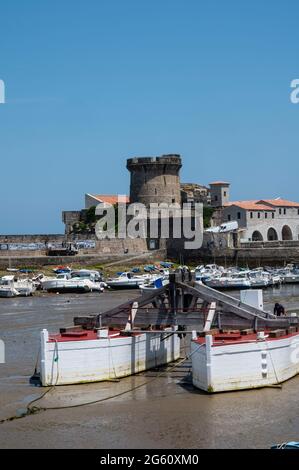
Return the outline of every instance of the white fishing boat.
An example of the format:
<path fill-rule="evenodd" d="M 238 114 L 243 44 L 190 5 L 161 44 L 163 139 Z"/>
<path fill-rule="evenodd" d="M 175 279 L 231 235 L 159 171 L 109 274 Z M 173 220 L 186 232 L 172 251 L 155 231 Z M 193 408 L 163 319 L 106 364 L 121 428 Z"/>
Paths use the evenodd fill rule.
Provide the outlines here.
<path fill-rule="evenodd" d="M 154 278 L 154 276 L 149 274 L 143 275 L 135 275 L 134 273 L 128 272 L 123 272 L 118 276 L 113 278 L 109 278 L 106 282 L 106 283 L 110 288 L 117 289 L 138 289 L 140 285 L 144 284 L 145 280 L 150 280 Z"/>
<path fill-rule="evenodd" d="M 159 277 L 156 279 L 147 281 L 140 285 L 139 286 L 140 291 L 141 289 L 142 294 L 145 294 L 150 292 L 154 292 L 154 291 L 163 287 L 169 284 L 169 279 L 161 278 L 163 277 Z"/>
<path fill-rule="evenodd" d="M 281 276 L 279 274 L 271 273 L 271 276 L 272 286 L 279 286 L 281 285 L 283 281 Z"/>
<path fill-rule="evenodd" d="M 96 282 L 101 282 L 102 280 L 102 276 L 100 272 L 96 270 L 81 269 L 79 270 L 72 270 L 71 273 L 71 277 L 74 278 L 86 279 L 90 279 Z"/>
<path fill-rule="evenodd" d="M 276 269 L 273 273 L 274 276 L 279 276 L 282 283 L 293 284 L 295 284 L 299 282 L 299 271 L 298 267 L 297 267 L 292 264 L 290 264 L 285 267 L 281 269 Z"/>
<path fill-rule="evenodd" d="M 204 283 L 209 287 L 217 289 L 247 289 L 251 287 L 251 282 L 247 272 L 242 272 L 231 274 L 224 272 L 222 275 L 210 278 L 205 280 Z"/>
<path fill-rule="evenodd" d="M 270 286 L 273 285 L 273 279 L 270 273 L 257 269 L 258 270 L 253 270 L 248 272 L 248 276 L 250 280 L 252 289 L 253 288 L 265 288 Z"/>
<path fill-rule="evenodd" d="M 66 293 L 85 293 L 94 291 L 103 292 L 105 287 L 105 283 L 101 282 L 97 282 L 90 277 L 89 278 L 79 277 L 73 277 L 68 273 L 62 273 L 53 278 L 46 278 L 41 280 L 42 289 L 49 292 Z"/>
<path fill-rule="evenodd" d="M 191 342 L 192 374 L 194 386 L 209 393 L 257 388 L 279 384 L 293 377 L 299 373 L 299 333 L 295 327 L 281 332 L 281 336 L 272 337 L 274 332 L 267 331 L 243 335 L 239 332 L 214 335 L 208 334 L 204 337 L 193 339 Z"/>
<path fill-rule="evenodd" d="M 128 333 L 119 330 L 104 328 L 100 328 L 96 330 L 76 330 L 54 335 L 49 334 L 47 330 L 42 330 L 41 335 L 40 380 L 43 386 L 74 384 L 102 381 L 119 378 L 135 374 L 159 366 L 163 365 L 178 359 L 180 355 L 180 340 L 177 334 L 171 334 L 172 328 L 166 328 L 158 333 Z"/>
<path fill-rule="evenodd" d="M 195 280 L 204 282 L 209 279 L 216 278 L 220 276 L 224 273 L 224 268 L 216 265 L 217 264 L 212 264 L 208 265 L 205 265 L 207 266 L 201 265 L 196 267 L 194 273 L 195 271 Z"/>
<path fill-rule="evenodd" d="M 31 296 L 36 290 L 36 286 L 35 282 L 30 279 L 25 279 L 19 278 L 21 279 L 14 280 L 14 288 L 18 291 L 20 296 Z"/>
<path fill-rule="evenodd" d="M 0 297 L 15 297 L 21 294 L 19 294 L 19 293 L 14 286 L 14 276 L 12 275 L 6 275 L 8 276 L 3 276 L 0 280 Z"/>
<path fill-rule="evenodd" d="M 299 283 L 299 272 L 290 272 L 284 276 L 283 279 L 284 283 L 289 284 L 295 284 Z"/>
<path fill-rule="evenodd" d="M 15 295 L 26 296 L 31 296 L 36 289 L 35 285 L 31 279 L 25 278 L 21 278 L 17 279 L 14 275 L 8 275 L 3 277 L 2 277 L 0 282 L 1 290 L 0 296 L 10 297 L 14 297 Z"/>

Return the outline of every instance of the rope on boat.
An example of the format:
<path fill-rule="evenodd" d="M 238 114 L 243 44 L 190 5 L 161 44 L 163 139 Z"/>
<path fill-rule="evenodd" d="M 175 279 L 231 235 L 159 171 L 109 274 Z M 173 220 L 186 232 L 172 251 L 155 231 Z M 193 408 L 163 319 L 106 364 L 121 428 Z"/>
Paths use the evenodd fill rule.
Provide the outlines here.
<path fill-rule="evenodd" d="M 69 405 L 53 407 L 40 407 L 36 406 L 32 407 L 32 404 L 36 403 L 42 399 L 49 393 L 55 389 L 57 385 L 59 377 L 59 368 L 58 343 L 56 339 L 56 351 L 57 355 L 53 354 L 53 364 L 57 361 L 57 373 L 56 380 L 55 384 L 51 387 L 44 393 L 40 396 L 29 403 L 26 408 L 27 412 L 19 416 L 14 416 L 10 418 L 4 419 L 0 421 L 0 424 L 11 421 L 15 419 L 19 419 L 42 411 L 52 410 L 69 409 L 92 405 L 104 402 L 123 396 L 128 393 L 132 392 L 155 381 L 163 375 L 166 371 L 162 371 L 155 376 L 150 380 L 124 391 L 117 394 L 88 402 L 73 405 Z M 167 370 L 168 374 L 170 372 L 188 360 L 201 348 L 205 346 L 205 344 L 201 344 L 192 352 L 176 363 Z M 272 387 L 280 387 L 278 378 L 270 350 L 269 352 L 270 356 L 276 378 L 277 382 L 277 385 L 272 385 Z"/>
<path fill-rule="evenodd" d="M 44 393 L 39 397 L 33 400 L 26 406 L 27 412 L 19 416 L 14 416 L 0 421 L 0 424 L 22 418 L 41 411 L 53 410 L 68 409 L 81 407 L 96 404 L 110 400 L 125 395 L 153 382 L 162 376 L 165 371 L 162 371 L 150 380 L 147 381 L 134 387 L 114 395 L 97 400 L 82 403 L 74 405 L 69 405 L 57 407 L 40 407 L 36 406 L 32 407 L 33 403 L 35 403 L 39 401 L 56 388 L 59 376 L 58 361 L 59 361 L 58 352 L 58 344 L 56 341 L 57 349 L 57 356 L 53 355 L 53 363 L 57 361 L 57 372 L 56 383 L 51 387 Z M 193 354 L 197 352 L 201 348 L 205 346 L 205 344 L 201 344 L 192 352 L 176 363 L 166 371 L 171 372 L 171 371 L 185 362 L 191 358 Z"/>
<path fill-rule="evenodd" d="M 161 372 L 151 379 L 138 385 L 134 387 L 119 393 L 112 396 L 107 397 L 89 402 L 82 403 L 74 405 L 69 405 L 58 407 L 35 407 L 34 412 L 40 411 L 53 410 L 65 409 L 76 408 L 86 406 L 103 402 L 119 397 L 136 390 L 157 380 L 165 372 L 161 370 Z M 171 373 L 171 371 L 191 358 L 194 353 L 198 351 L 202 347 L 206 344 L 201 344 L 191 353 L 181 360 L 175 363 L 171 368 L 166 371 Z M 33 409 L 29 408 L 32 402 L 26 407 L 30 411 Z M 42 398 L 42 397 L 41 397 L 33 401 L 35 402 Z M 56 387 L 55 384 L 52 389 Z"/>
<path fill-rule="evenodd" d="M 277 383 L 276 385 L 272 385 L 273 388 L 274 387 L 278 387 L 282 388 L 282 386 L 278 378 L 277 372 L 275 367 L 271 352 L 267 343 L 267 341 L 265 342 L 266 344 L 267 350 L 268 350 L 272 365 L 276 379 Z M 271 386 L 271 385 L 269 386 L 270 388 Z"/>

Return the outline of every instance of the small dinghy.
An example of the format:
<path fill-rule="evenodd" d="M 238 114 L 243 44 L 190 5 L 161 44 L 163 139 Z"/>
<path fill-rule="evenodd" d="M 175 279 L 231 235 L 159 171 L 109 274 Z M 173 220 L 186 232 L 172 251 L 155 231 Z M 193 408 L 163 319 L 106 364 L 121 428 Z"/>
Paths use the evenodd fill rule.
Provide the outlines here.
<path fill-rule="evenodd" d="M 292 442 L 285 443 L 281 444 L 277 444 L 277 445 L 271 447 L 271 449 L 294 449 L 299 450 L 299 442 L 292 441 Z"/>
<path fill-rule="evenodd" d="M 155 292 L 154 291 L 163 287 L 169 284 L 169 280 L 168 279 L 164 279 L 160 277 L 157 278 L 146 282 L 138 286 L 141 291 L 143 295 L 144 294 L 151 292 Z"/>

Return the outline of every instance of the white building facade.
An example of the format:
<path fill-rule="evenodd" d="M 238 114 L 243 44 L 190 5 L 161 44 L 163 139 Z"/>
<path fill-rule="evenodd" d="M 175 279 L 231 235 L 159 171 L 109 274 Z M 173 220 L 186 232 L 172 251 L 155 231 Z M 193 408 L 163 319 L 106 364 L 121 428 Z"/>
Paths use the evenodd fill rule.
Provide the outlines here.
<path fill-rule="evenodd" d="M 279 199 L 252 201 L 238 201 L 226 203 L 223 208 L 222 213 L 222 222 L 238 221 L 239 229 L 243 229 L 242 241 L 284 241 L 299 240 L 299 203 L 293 202 L 278 198 Z"/>

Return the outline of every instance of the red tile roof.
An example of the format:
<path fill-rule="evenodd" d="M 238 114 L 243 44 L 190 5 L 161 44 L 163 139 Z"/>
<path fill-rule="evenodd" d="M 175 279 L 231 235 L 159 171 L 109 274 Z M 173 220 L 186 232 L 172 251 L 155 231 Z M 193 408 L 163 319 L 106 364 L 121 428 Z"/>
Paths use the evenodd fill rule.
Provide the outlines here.
<path fill-rule="evenodd" d="M 230 185 L 230 183 L 222 181 L 217 181 L 209 183 L 210 187 L 212 185 Z"/>
<path fill-rule="evenodd" d="M 121 196 L 115 195 L 95 195 L 91 194 L 89 195 L 96 199 L 100 202 L 105 202 L 113 205 L 118 203 L 118 199 L 120 199 L 120 202 L 130 203 L 129 198 L 128 196 L 119 195 Z"/>
<path fill-rule="evenodd" d="M 276 198 L 278 199 L 265 199 L 257 202 L 266 203 L 276 207 L 298 207 L 299 209 L 299 203 L 286 200 L 281 198 Z"/>
<path fill-rule="evenodd" d="M 236 206 L 246 210 L 258 211 L 259 210 L 273 211 L 277 207 L 290 207 L 299 208 L 299 203 L 294 202 L 279 198 L 275 199 L 265 199 L 259 200 L 239 201 L 235 201 L 226 203 L 224 207 Z"/>
<path fill-rule="evenodd" d="M 275 209 L 268 206 L 269 205 L 259 203 L 259 201 L 255 200 L 250 200 L 248 201 L 236 201 L 230 202 L 225 204 L 225 207 L 236 206 L 246 210 L 258 211 L 262 211 L 264 210 L 268 211 L 272 211 Z"/>

